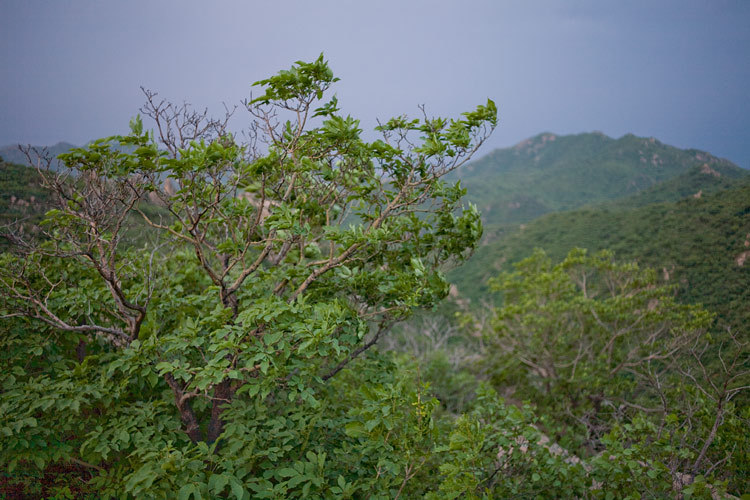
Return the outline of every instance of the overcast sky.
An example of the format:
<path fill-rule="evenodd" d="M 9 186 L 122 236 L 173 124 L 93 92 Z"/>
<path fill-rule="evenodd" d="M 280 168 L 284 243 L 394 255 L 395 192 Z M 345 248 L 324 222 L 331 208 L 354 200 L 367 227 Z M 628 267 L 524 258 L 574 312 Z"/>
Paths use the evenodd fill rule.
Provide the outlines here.
<path fill-rule="evenodd" d="M 365 129 L 373 127 L 376 118 L 418 113 L 417 104 L 425 104 L 431 115 L 456 115 L 492 97 L 500 109 L 500 125 L 482 154 L 544 131 L 560 134 L 600 131 L 617 138 L 626 133 L 654 137 L 675 146 L 701 148 L 750 168 L 750 0 L 674 1 L 588 1 L 412 0 L 198 1 L 2 0 L 0 7 L 0 145 L 15 143 L 52 144 L 62 140 L 80 145 L 98 137 L 124 132 L 143 101 L 142 85 L 178 102 L 183 100 L 221 112 L 222 102 L 236 103 L 249 96 L 251 83 L 290 66 L 296 59 L 312 60 L 322 51 L 341 80 L 335 88 L 344 111 L 362 120 Z"/>

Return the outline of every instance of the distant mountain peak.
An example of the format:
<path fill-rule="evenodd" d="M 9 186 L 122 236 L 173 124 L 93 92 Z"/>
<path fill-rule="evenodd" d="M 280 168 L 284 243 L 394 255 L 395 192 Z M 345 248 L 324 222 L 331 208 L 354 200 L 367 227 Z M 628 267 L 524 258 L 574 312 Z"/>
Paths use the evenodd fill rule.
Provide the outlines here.
<path fill-rule="evenodd" d="M 492 238 L 502 225 L 526 222 L 548 212 L 573 209 L 582 206 L 625 198 L 645 191 L 663 182 L 686 174 L 694 169 L 692 176 L 649 196 L 668 196 L 669 190 L 691 188 L 691 195 L 702 189 L 707 192 L 706 175 L 717 180 L 715 172 L 723 179 L 736 177 L 744 173 L 740 168 L 728 161 L 695 149 L 681 149 L 663 143 L 654 137 L 641 137 L 628 133 L 616 140 L 600 132 L 560 135 L 546 131 L 507 148 L 497 149 L 450 175 L 461 180 L 469 201 L 475 203 L 483 213 L 487 237 Z M 702 174 L 697 171 L 706 164 Z"/>
<path fill-rule="evenodd" d="M 0 147 L 0 156 L 5 162 L 22 165 L 33 166 L 29 160 L 24 152 L 20 149 L 28 145 L 11 144 L 6 146 Z M 40 153 L 46 152 L 50 157 L 54 158 L 63 153 L 66 153 L 77 146 L 67 142 L 62 141 L 50 146 L 35 146 L 31 145 L 31 147 Z M 37 160 L 32 152 L 32 159 Z"/>
<path fill-rule="evenodd" d="M 711 168 L 708 163 L 704 163 L 701 167 L 701 168 L 700 172 L 707 175 L 712 175 L 715 177 L 721 177 L 721 174 L 717 171 Z"/>
<path fill-rule="evenodd" d="M 516 149 L 522 148 L 532 144 L 536 144 L 550 142 L 555 141 L 560 135 L 549 132 L 544 132 L 523 140 L 512 147 Z"/>

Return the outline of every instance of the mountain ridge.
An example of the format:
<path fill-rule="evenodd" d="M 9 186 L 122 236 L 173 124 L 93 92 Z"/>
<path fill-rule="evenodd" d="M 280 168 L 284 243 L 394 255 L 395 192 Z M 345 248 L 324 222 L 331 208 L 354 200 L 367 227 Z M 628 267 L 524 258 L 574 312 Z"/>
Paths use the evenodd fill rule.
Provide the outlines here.
<path fill-rule="evenodd" d="M 28 145 L 16 144 L 12 144 L 0 147 L 0 157 L 7 163 L 19 165 L 34 166 L 32 162 L 30 162 L 25 153 L 21 151 L 20 147 L 25 147 Z M 54 158 L 61 154 L 66 153 L 71 149 L 79 146 L 63 141 L 61 141 L 53 145 L 45 146 L 36 146 L 30 145 L 33 151 L 35 150 L 41 153 L 45 152 Z M 34 153 L 32 152 L 32 158 Z"/>
<path fill-rule="evenodd" d="M 663 143 L 655 138 L 639 137 L 628 133 L 615 140 L 599 132 L 564 135 L 545 132 L 522 141 L 511 147 L 496 149 L 451 174 L 451 179 L 460 181 L 467 190 L 466 200 L 476 204 L 482 213 L 488 238 L 492 239 L 499 228 L 510 223 L 516 224 L 530 221 L 546 213 L 577 208 L 583 206 L 630 196 L 650 188 L 659 183 L 684 173 L 693 167 L 705 165 L 715 170 L 732 171 L 738 175 L 745 170 L 730 161 L 697 149 L 680 149 Z"/>

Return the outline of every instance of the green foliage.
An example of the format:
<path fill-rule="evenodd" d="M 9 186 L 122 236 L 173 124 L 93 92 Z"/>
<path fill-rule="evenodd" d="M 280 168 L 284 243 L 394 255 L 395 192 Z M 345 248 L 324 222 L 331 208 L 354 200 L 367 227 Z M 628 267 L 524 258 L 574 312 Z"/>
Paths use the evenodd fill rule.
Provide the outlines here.
<path fill-rule="evenodd" d="M 451 414 L 459 415 L 465 412 L 473 403 L 474 394 L 478 386 L 476 375 L 469 370 L 468 363 L 457 363 L 451 360 L 447 351 L 443 349 L 436 349 L 430 353 L 426 359 L 422 362 L 424 379 L 429 381 L 430 392 L 440 401 L 442 407 Z"/>
<path fill-rule="evenodd" d="M 36 171 L 32 168 L 0 161 L 0 227 L 15 223 L 14 231 L 24 234 L 32 233 L 39 230 L 37 226 L 49 206 L 49 191 L 44 188 Z M 4 238 L 0 238 L 0 251 L 8 250 L 9 242 Z"/>
<path fill-rule="evenodd" d="M 705 164 L 693 167 L 684 173 L 661 182 L 634 195 L 603 203 L 601 205 L 610 208 L 631 209 L 657 203 L 674 202 L 690 197 L 700 197 L 713 194 L 738 187 L 749 173 L 747 171 L 726 163 L 712 162 L 711 166 Z"/>
<path fill-rule="evenodd" d="M 730 162 L 696 150 L 681 150 L 664 144 L 652 138 L 642 138 L 629 134 L 615 140 L 599 133 L 589 133 L 565 136 L 543 133 L 522 142 L 513 147 L 493 151 L 454 174 L 468 190 L 468 200 L 476 204 L 482 213 L 489 242 L 502 237 L 510 224 L 526 223 L 546 213 L 573 209 L 588 205 L 620 199 L 645 192 L 638 202 L 674 201 L 702 190 L 706 194 L 725 184 L 728 179 L 745 176 L 746 172 Z M 689 177 L 657 189 L 659 183 L 689 175 Z"/>
<path fill-rule="evenodd" d="M 736 479 L 732 470 L 746 460 L 739 448 L 726 449 L 728 442 L 745 443 L 744 433 L 735 427 L 747 417 L 734 404 L 734 397 L 745 389 L 750 375 L 747 343 L 729 333 L 720 338 L 706 334 L 713 315 L 699 307 L 676 303 L 669 286 L 659 285 L 655 271 L 615 262 L 610 251 L 591 255 L 576 248 L 557 265 L 540 250 L 516 265 L 516 271 L 493 280 L 493 286 L 503 294 L 503 306 L 497 309 L 492 330 L 487 333 L 486 369 L 493 384 L 508 391 L 515 398 L 534 402 L 543 428 L 565 449 L 586 460 L 593 489 L 604 492 L 644 492 L 668 494 L 674 489 L 704 496 L 726 487 L 726 481 Z M 744 479 L 732 487 L 741 489 Z M 733 464 L 719 467 L 729 460 Z"/>
<path fill-rule="evenodd" d="M 255 82 L 253 86 L 261 86 L 265 87 L 265 94 L 251 101 L 268 104 L 272 101 L 283 101 L 311 102 L 315 99 L 320 100 L 330 84 L 336 82 L 339 78 L 334 78 L 333 73 L 324 60 L 323 53 L 312 63 L 306 63 L 298 60 L 291 69 L 281 71 L 273 77 Z"/>
<path fill-rule="evenodd" d="M 42 222 L 44 238 L 27 240 L 0 256 L 0 350 L 6 377 L 0 396 L 0 462 L 13 479 L 43 475 L 52 467 L 69 464 L 82 467 L 86 490 L 102 498 L 355 498 L 367 494 L 374 498 L 410 497 L 426 492 L 430 484 L 417 478 L 435 467 L 434 447 L 437 434 L 432 415 L 438 404 L 409 368 L 397 366 L 389 357 L 365 353 L 389 326 L 420 308 L 431 308 L 449 292 L 442 269 L 469 256 L 483 233 L 477 209 L 462 206 L 462 186 L 448 184 L 441 178 L 468 160 L 496 125 L 496 109 L 491 101 L 455 121 L 396 119 L 382 129 L 382 141 L 364 142 L 357 120 L 340 114 L 336 98 L 314 105 L 336 80 L 322 57 L 259 82 L 264 95 L 246 104 L 269 145 L 263 154 L 237 143 L 221 122 L 160 102 L 147 92 L 146 114 L 156 121 L 161 148 L 137 117 L 129 135 L 108 137 L 60 155 L 61 168 L 40 171 L 55 203 Z M 309 125 L 314 114 L 320 126 Z"/>
<path fill-rule="evenodd" d="M 440 468 L 440 483 L 437 491 L 430 494 L 425 498 L 467 498 L 471 499 L 523 497 L 544 498 L 554 498 L 564 491 L 571 497 L 586 494 L 586 472 L 580 463 L 568 463 L 565 456 L 550 448 L 536 425 L 536 420 L 527 406 L 520 408 L 508 405 L 491 389 L 483 386 L 477 390 L 476 409 L 458 419 L 446 445 L 436 450 L 447 454 Z"/>
<path fill-rule="evenodd" d="M 517 398 L 532 400 L 558 415 L 570 415 L 557 418 L 568 436 L 587 436 L 593 441 L 609 429 L 601 420 L 612 418 L 613 408 L 625 401 L 635 402 L 634 396 L 644 396 L 645 390 L 638 378 L 658 376 L 665 368 L 651 365 L 654 360 L 663 365 L 671 352 L 696 341 L 710 324 L 711 316 L 700 308 L 674 303 L 668 287 L 658 286 L 653 271 L 639 269 L 635 264 L 618 264 L 607 251 L 590 257 L 582 250 L 574 250 L 557 266 L 541 251 L 517 264 L 515 272 L 500 276 L 491 284 L 503 294 L 503 306 L 497 310 L 494 330 L 487 339 L 499 355 L 489 359 L 494 382 L 499 385 L 515 385 Z M 580 447 L 582 443 L 568 442 L 566 446 Z M 576 428 L 571 434 L 565 431 L 567 426 Z"/>
<path fill-rule="evenodd" d="M 611 253 L 572 252 L 559 265 L 539 251 L 493 282 L 504 301 L 484 330 L 464 339 L 453 325 L 430 323 L 428 315 L 399 329 L 395 341 L 408 346 L 411 356 L 373 347 L 395 323 L 434 308 L 450 291 L 443 270 L 468 258 L 483 234 L 478 208 L 463 204 L 464 186 L 444 179 L 469 159 L 498 122 L 492 100 L 457 119 L 395 117 L 377 128 L 383 138 L 366 143 L 358 120 L 342 114 L 337 98 L 324 99 L 336 79 L 322 56 L 260 81 L 261 96 L 246 103 L 266 149 L 238 143 L 222 121 L 146 96 L 145 114 L 156 122 L 160 143 L 138 117 L 131 122 L 131 134 L 103 139 L 60 155 L 60 165 L 47 164 L 37 185 L 19 168 L 5 180 L 9 191 L 35 190 L 50 203 L 37 231 L 15 237 L 13 251 L 0 254 L 0 366 L 6 375 L 0 384 L 0 496 L 19 494 L 41 498 L 374 498 L 706 498 L 746 489 L 748 412 L 741 393 L 748 384 L 746 343 L 732 329 L 707 333 L 713 316 L 701 307 L 677 303 L 672 286 L 662 284 L 654 271 L 614 261 Z M 540 137 L 510 153 L 555 172 L 563 167 L 551 154 L 570 159 L 578 149 L 597 159 L 615 150 L 624 158 L 639 146 L 670 164 L 659 176 L 702 157 L 713 169 L 732 168 L 699 152 L 684 153 L 630 136 L 616 141 L 593 135 L 576 139 Z M 558 205 L 578 204 L 592 193 L 561 193 Z M 593 159 L 575 175 L 606 176 L 611 163 L 596 171 Z M 642 192 L 643 201 L 668 196 L 675 186 Z M 480 321 L 464 313 L 464 326 L 479 329 Z M 623 187 L 609 186 L 605 197 L 620 196 Z"/>
<path fill-rule="evenodd" d="M 499 241 L 481 247 L 470 263 L 451 275 L 461 291 L 474 299 L 480 297 L 487 285 L 476 285 L 487 281 L 489 269 L 506 268 L 530 254 L 536 246 L 544 248 L 554 260 L 563 259 L 572 247 L 581 246 L 595 251 L 609 248 L 623 258 L 637 260 L 642 265 L 656 268 L 667 281 L 677 285 L 678 299 L 687 303 L 700 303 L 717 313 L 720 325 L 746 330 L 750 322 L 750 310 L 746 305 L 750 299 L 747 283 L 750 278 L 750 267 L 739 258 L 748 250 L 745 242 L 750 231 L 748 220 L 748 200 L 750 186 L 746 180 L 739 179 L 731 189 L 698 198 L 689 197 L 676 202 L 652 204 L 636 208 L 608 206 L 551 214 L 540 218 L 509 234 Z"/>

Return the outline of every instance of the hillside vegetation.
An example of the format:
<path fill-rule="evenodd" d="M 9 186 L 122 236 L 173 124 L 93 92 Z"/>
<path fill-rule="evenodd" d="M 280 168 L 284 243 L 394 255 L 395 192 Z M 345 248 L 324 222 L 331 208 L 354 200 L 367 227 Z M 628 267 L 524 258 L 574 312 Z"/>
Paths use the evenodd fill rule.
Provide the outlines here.
<path fill-rule="evenodd" d="M 718 313 L 729 322 L 749 324 L 750 310 L 747 306 L 750 296 L 750 215 L 750 180 L 746 177 L 730 182 L 735 187 L 709 195 L 689 196 L 675 202 L 642 204 L 647 197 L 668 198 L 676 194 L 671 188 L 688 184 L 695 189 L 688 181 L 700 179 L 692 169 L 687 175 L 635 197 L 618 202 L 571 211 L 547 214 L 523 226 L 518 226 L 498 240 L 481 247 L 471 261 L 451 275 L 461 294 L 477 301 L 484 297 L 487 290 L 487 279 L 531 254 L 536 247 L 542 248 L 555 260 L 561 260 L 574 246 L 592 250 L 611 249 L 621 259 L 635 260 L 643 265 L 657 268 L 665 281 L 677 284 L 680 299 L 691 303 L 700 302 Z M 630 202 L 635 208 L 627 208 Z"/>
<path fill-rule="evenodd" d="M 454 175 L 467 190 L 467 199 L 477 205 L 484 219 L 486 240 L 494 239 L 505 225 L 526 222 L 549 212 L 568 210 L 591 204 L 630 196 L 685 173 L 691 168 L 704 166 L 722 174 L 725 178 L 742 175 L 743 170 L 727 160 L 717 158 L 705 152 L 691 149 L 683 150 L 664 144 L 653 138 L 639 137 L 629 134 L 616 140 L 599 133 L 588 133 L 564 136 L 544 133 L 521 142 L 514 147 L 496 150 L 475 161 Z"/>
<path fill-rule="evenodd" d="M 0 161 L 0 227 L 13 223 L 16 231 L 28 232 L 34 230 L 48 206 L 49 192 L 41 185 L 40 178 L 36 170 L 29 167 Z M 0 251 L 7 248 L 7 241 L 0 237 Z"/>
<path fill-rule="evenodd" d="M 42 220 L 46 211 L 52 207 L 51 193 L 43 184 L 39 173 L 36 169 L 25 165 L 0 161 L 0 229 L 4 229 L 0 235 L 0 252 L 9 249 L 9 239 L 2 234 L 27 238 L 46 237 L 39 224 Z M 140 218 L 129 216 L 123 227 L 128 235 L 127 244 L 137 246 L 146 244 L 153 232 Z M 172 219 L 169 213 L 153 199 L 145 197 L 139 204 L 140 209 L 154 220 L 168 221 Z"/>

